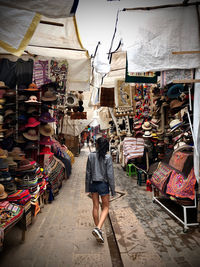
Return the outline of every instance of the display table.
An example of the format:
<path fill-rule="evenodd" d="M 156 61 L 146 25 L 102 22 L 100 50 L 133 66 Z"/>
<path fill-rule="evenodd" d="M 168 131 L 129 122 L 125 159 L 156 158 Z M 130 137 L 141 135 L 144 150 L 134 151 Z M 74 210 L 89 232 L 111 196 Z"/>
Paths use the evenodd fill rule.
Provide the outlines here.
<path fill-rule="evenodd" d="M 0 243 L 0 247 L 2 251 L 3 243 L 4 236 L 16 225 L 16 224 L 22 220 L 24 212 L 24 208 L 23 208 L 19 206 L 19 211 L 15 214 L 17 215 L 12 216 L 7 220 L 5 222 L 1 220 L 0 229 L 1 236 L 0 237 L 1 242 Z M 25 241 L 25 234 L 26 228 L 24 227 L 22 227 L 22 241 Z"/>

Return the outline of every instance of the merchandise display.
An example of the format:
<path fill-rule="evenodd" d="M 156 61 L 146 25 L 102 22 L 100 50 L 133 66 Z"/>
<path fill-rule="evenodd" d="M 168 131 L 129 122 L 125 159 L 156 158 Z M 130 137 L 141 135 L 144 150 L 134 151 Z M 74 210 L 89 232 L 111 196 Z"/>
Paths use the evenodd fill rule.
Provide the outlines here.
<path fill-rule="evenodd" d="M 22 225 L 25 231 L 39 212 L 45 201 L 50 202 L 57 196 L 62 185 L 63 179 L 69 178 L 71 173 L 71 165 L 74 160 L 73 154 L 67 148 L 59 144 L 59 140 L 54 139 L 57 133 L 58 121 L 58 116 L 62 116 L 58 108 L 60 99 L 57 84 L 50 79 L 47 71 L 48 61 L 39 61 L 32 63 L 32 74 L 27 76 L 23 83 L 23 71 L 20 77 L 20 83 L 10 80 L 8 87 L 4 81 L 0 81 L 0 105 L 2 105 L 2 110 L 0 116 L 0 201 L 0 246 L 3 246 L 3 241 L 8 229 L 11 229 L 19 220 Z M 62 76 L 53 69 L 51 73 L 52 78 L 57 74 L 60 82 L 64 74 L 64 70 L 62 67 Z M 60 92 L 66 91 L 66 83 L 64 79 L 60 85 Z M 29 66 L 32 61 L 25 63 L 25 67 L 22 66 L 24 61 L 20 61 L 20 66 L 22 70 Z M 58 153 L 55 149 L 55 143 L 62 148 L 62 153 Z M 1 63 L 10 61 L 1 59 Z M 43 73 L 43 77 L 41 80 L 41 73 Z M 12 89 L 8 88 L 12 85 Z"/>

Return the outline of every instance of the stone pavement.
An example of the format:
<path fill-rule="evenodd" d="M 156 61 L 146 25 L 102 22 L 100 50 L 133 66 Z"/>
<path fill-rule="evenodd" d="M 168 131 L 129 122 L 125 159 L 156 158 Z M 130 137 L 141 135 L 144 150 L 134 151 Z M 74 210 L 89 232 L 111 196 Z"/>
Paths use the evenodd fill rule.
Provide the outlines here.
<path fill-rule="evenodd" d="M 9 232 L 5 239 L 4 251 L 0 256 L 0 267 L 33 266 L 63 267 L 80 266 L 108 267 L 112 265 L 108 244 L 105 237 L 105 244 L 98 244 L 91 232 L 94 226 L 92 216 L 92 200 L 84 193 L 85 179 L 85 169 L 87 157 L 89 151 L 87 147 L 86 149 L 82 151 L 80 156 L 75 158 L 75 161 L 70 179 L 64 182 L 59 194 L 52 203 L 44 206 L 41 213 L 38 214 L 34 224 L 29 227 L 26 235 L 26 239 L 24 243 L 20 245 L 21 231 L 16 227 Z"/>
<path fill-rule="evenodd" d="M 127 176 L 125 171 L 121 168 L 120 164 L 114 164 L 115 168 L 116 190 L 125 194 L 123 196 L 111 202 L 110 216 L 123 262 L 124 266 L 136 266 L 138 267 L 143 266 L 148 267 L 152 266 L 193 267 L 200 267 L 200 227 L 191 227 L 187 233 L 183 233 L 183 225 L 179 223 L 172 217 L 167 214 L 159 205 L 152 202 L 152 194 L 146 190 L 145 185 L 139 187 L 137 184 L 136 178 Z"/>

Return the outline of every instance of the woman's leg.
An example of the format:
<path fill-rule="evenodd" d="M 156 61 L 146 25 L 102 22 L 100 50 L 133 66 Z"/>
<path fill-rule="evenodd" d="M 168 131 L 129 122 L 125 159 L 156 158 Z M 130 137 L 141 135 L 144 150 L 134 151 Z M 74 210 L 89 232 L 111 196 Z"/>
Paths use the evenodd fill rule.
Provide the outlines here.
<path fill-rule="evenodd" d="M 108 214 L 109 210 L 109 194 L 108 194 L 104 196 L 101 196 L 102 204 L 102 210 L 99 221 L 97 225 L 98 228 L 101 229 L 104 222 Z"/>
<path fill-rule="evenodd" d="M 93 217 L 95 225 L 97 226 L 99 222 L 99 194 L 97 193 L 92 193 L 93 209 Z"/>

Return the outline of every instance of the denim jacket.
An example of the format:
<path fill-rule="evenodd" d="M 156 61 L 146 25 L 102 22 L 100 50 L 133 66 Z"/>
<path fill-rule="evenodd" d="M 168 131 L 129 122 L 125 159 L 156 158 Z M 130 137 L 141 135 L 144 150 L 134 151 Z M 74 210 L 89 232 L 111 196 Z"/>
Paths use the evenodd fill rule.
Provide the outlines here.
<path fill-rule="evenodd" d="M 107 154 L 105 155 L 105 159 L 100 159 L 98 158 L 98 154 L 97 152 L 93 152 L 89 154 L 87 162 L 86 171 L 85 188 L 85 192 L 89 192 L 89 184 L 93 182 L 94 181 L 104 181 L 108 183 L 111 191 L 112 196 L 115 195 L 115 187 L 114 176 L 113 165 L 111 156 Z"/>

